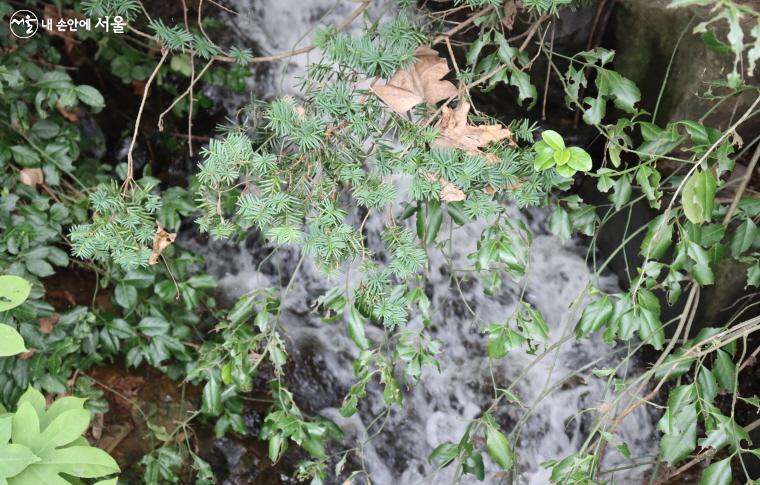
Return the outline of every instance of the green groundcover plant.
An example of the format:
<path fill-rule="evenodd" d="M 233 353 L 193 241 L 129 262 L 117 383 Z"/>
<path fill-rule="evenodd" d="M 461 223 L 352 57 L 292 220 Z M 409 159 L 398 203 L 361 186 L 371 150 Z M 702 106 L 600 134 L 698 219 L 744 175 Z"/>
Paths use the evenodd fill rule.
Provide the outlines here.
<path fill-rule="evenodd" d="M 0 414 L 0 479 L 9 485 L 58 484 L 81 483 L 77 478 L 97 478 L 115 474 L 121 471 L 115 461 L 104 451 L 91 446 L 82 435 L 90 425 L 91 413 L 84 408 L 84 399 L 73 397 L 63 397 L 47 406 L 44 396 L 33 388 L 29 388 L 18 400 L 16 412 Z M 96 485 L 116 485 L 116 479 L 99 480 Z"/>
<path fill-rule="evenodd" d="M 748 345 L 760 324 L 740 307 L 725 324 L 689 332 L 701 289 L 715 284 L 717 264 L 730 260 L 740 265 L 747 287 L 760 287 L 760 203 L 748 188 L 760 154 L 758 139 L 740 142 L 736 131 L 759 113 L 760 90 L 750 82 L 760 55 L 760 14 L 747 3 L 724 0 L 674 0 L 670 8 L 708 7 L 694 30 L 711 48 L 731 57 L 733 69 L 701 94 L 717 105 L 742 96 L 751 100 L 727 127 L 713 127 L 702 118 L 656 123 L 656 115 L 641 108 L 641 92 L 635 83 L 614 69 L 615 52 L 599 47 L 567 55 L 553 51 L 553 32 L 562 13 L 588 3 L 569 0 L 457 0 L 449 13 L 436 15 L 410 1 L 395 2 L 386 16 L 367 13 L 369 1 L 360 3 L 344 23 L 318 30 L 306 51 L 321 50 L 300 81 L 300 96 L 251 101 L 201 148 L 197 171 L 186 187 L 166 186 L 148 166 L 138 169 L 133 154 L 150 89 L 162 89 L 174 100 L 158 119 L 159 129 L 168 115 L 188 123 L 187 141 L 199 108 L 209 104 L 199 88 L 205 83 L 240 91 L 248 64 L 289 57 L 290 53 L 257 59 L 249 49 L 213 42 L 215 19 L 199 17 L 174 25 L 152 16 L 138 0 L 90 0 L 57 5 L 90 15 L 123 15 L 131 23 L 128 38 L 81 32 L 77 40 L 99 44 L 96 67 L 143 88 L 125 164 L 102 159 L 104 136 L 83 136 L 80 119 L 109 108 L 109 99 L 62 68 L 62 53 L 47 35 L 21 41 L 4 34 L 0 43 L 0 325 L 0 400 L 16 412 L 0 416 L 0 479 L 8 483 L 78 483 L 80 478 L 115 484 L 116 462 L 81 438 L 92 417 L 86 406 L 103 413 L 102 398 L 61 397 L 47 408 L 44 396 L 90 390 L 87 381 L 68 382 L 96 365 L 120 359 L 130 367 L 145 365 L 201 388 L 200 407 L 171 431 L 148 423 L 159 446 L 141 459 L 145 483 L 179 482 L 184 467 L 191 467 L 198 484 L 215 482 L 210 465 L 198 454 L 190 428 L 200 422 L 212 423 L 216 435 L 247 432 L 243 415 L 246 395 L 266 376 L 271 400 L 260 434 L 274 463 L 295 443 L 307 457 L 296 466 L 295 477 L 317 484 L 333 479 L 372 480 L 367 469 L 347 469 L 349 457 L 361 454 L 361 447 L 342 447 L 343 431 L 328 418 L 304 414 L 286 385 L 288 350 L 280 323 L 283 302 L 306 258 L 332 278 L 345 277 L 349 264 L 358 263 L 360 278 L 355 288 L 339 285 L 320 297 L 316 310 L 329 322 L 341 322 L 355 346 L 354 382 L 339 409 L 343 417 L 355 414 L 371 383 L 380 384 L 387 411 L 404 405 L 404 390 L 420 381 L 424 367 L 436 371 L 444 346 L 429 333 L 435 309 L 425 292 L 429 254 L 445 250 L 452 230 L 477 221 L 484 225 L 468 267 L 452 273 L 452 284 L 477 277 L 487 295 L 496 295 L 505 277 L 520 281 L 530 269 L 531 230 L 506 216 L 506 206 L 549 208 L 549 230 L 564 240 L 578 233 L 590 237 L 589 262 L 597 278 L 636 235 L 644 234 L 639 253 L 643 260 L 619 294 L 605 294 L 594 278 L 568 311 L 580 310 L 574 334 L 551 343 L 546 318 L 523 297 L 509 318 L 480 327 L 487 345 L 483 361 L 507 359 L 514 349 L 526 349 L 540 359 L 571 338 L 600 338 L 626 355 L 617 367 L 588 371 L 609 384 L 578 452 L 544 462 L 554 484 L 604 483 L 601 461 L 609 445 L 635 466 L 637 460 L 615 433 L 623 420 L 641 405 L 659 408 L 660 453 L 649 462 L 673 475 L 701 463 L 703 484 L 729 484 L 746 454 L 760 455 L 736 415 L 737 402 L 758 408 L 758 397 L 739 394 L 740 375 L 758 353 Z M 300 258 L 287 284 L 250 291 L 229 308 L 219 308 L 212 294 L 217 282 L 203 271 L 201 258 L 173 244 L 183 219 L 214 238 L 236 240 L 255 230 L 274 251 L 296 247 Z M 496 417 L 499 407 L 514 406 L 533 412 L 514 391 L 494 385 L 492 402 L 455 441 L 438 444 L 428 458 L 437 468 L 454 467 L 457 480 L 485 479 L 488 464 L 519 476 L 519 430 L 504 430 Z M 603 143 L 601 158 L 524 118 L 506 122 L 479 112 L 476 94 L 506 88 L 526 110 L 538 105 L 537 58 L 563 90 L 565 104 Z M 46 299 L 51 276 L 76 266 L 95 280 L 96 292 L 108 291 L 110 305 L 77 304 L 59 313 Z M 646 204 L 657 214 L 647 225 L 629 229 L 608 260 L 596 261 L 596 240 L 615 214 L 629 214 L 634 204 Z M 649 346 L 659 352 L 651 366 L 636 376 L 619 371 Z M 364 225 L 371 216 L 382 220 L 383 255 L 369 249 Z M 590 205 L 574 189 L 579 180 L 592 180 L 607 202 Z M 663 303 L 685 305 L 681 316 L 664 322 Z M 528 26 L 521 37 L 509 37 L 516 14 Z M 383 332 L 381 341 L 368 337 L 370 324 Z M 425 323 L 418 331 L 407 327 L 416 315 Z M 362 24 L 357 35 L 344 31 L 353 21 Z M 0 12 L 9 16 L 13 6 L 0 1 Z M 736 171 L 738 160 L 748 165 L 744 175 Z"/>

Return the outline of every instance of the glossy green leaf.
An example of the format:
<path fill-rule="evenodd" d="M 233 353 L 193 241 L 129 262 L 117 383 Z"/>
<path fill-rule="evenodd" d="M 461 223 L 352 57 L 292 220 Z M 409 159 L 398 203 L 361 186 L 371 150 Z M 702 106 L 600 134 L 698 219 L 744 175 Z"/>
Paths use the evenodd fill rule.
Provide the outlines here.
<path fill-rule="evenodd" d="M 541 137 L 544 142 L 551 148 L 555 151 L 560 151 L 565 148 L 565 144 L 563 139 L 560 134 L 553 130 L 546 130 L 541 133 Z"/>

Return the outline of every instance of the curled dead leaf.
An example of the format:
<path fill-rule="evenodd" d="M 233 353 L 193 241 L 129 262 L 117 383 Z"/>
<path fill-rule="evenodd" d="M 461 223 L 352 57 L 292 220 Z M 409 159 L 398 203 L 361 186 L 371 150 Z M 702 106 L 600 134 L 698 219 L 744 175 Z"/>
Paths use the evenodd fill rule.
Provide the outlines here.
<path fill-rule="evenodd" d="M 522 0 L 506 0 L 503 5 L 503 13 L 501 22 L 507 30 L 512 30 L 516 17 L 518 9 L 522 8 Z"/>
<path fill-rule="evenodd" d="M 159 258 L 164 250 L 176 240 L 176 233 L 168 233 L 163 227 L 160 222 L 157 222 L 157 228 L 154 236 L 152 252 L 149 258 L 149 264 L 153 265 L 157 264 Z"/>
<path fill-rule="evenodd" d="M 59 322 L 60 316 L 58 313 L 54 313 L 48 317 L 40 318 L 39 321 L 39 329 L 40 333 L 44 334 L 48 334 L 52 332 L 54 325 Z"/>
<path fill-rule="evenodd" d="M 403 113 L 421 103 L 435 103 L 454 96 L 458 93 L 456 86 L 452 83 L 441 79 L 450 71 L 446 59 L 439 57 L 436 51 L 427 47 L 419 47 L 415 53 L 416 60 L 413 66 L 408 69 L 398 71 L 390 78 L 386 84 L 372 87 L 373 92 L 392 109 L 399 113 Z"/>
<path fill-rule="evenodd" d="M 20 354 L 18 354 L 18 358 L 22 360 L 27 360 L 31 358 L 36 354 L 37 350 L 36 348 L 29 348 L 28 350 Z"/>
<path fill-rule="evenodd" d="M 40 168 L 25 168 L 20 171 L 19 176 L 19 182 L 23 184 L 28 186 L 35 187 L 40 184 L 44 183 L 44 174 Z"/>
<path fill-rule="evenodd" d="M 446 180 L 434 174 L 427 174 L 427 179 L 438 183 L 442 187 L 439 196 L 440 200 L 446 202 L 455 202 L 464 200 L 466 197 L 465 193 L 453 183 Z"/>
<path fill-rule="evenodd" d="M 79 119 L 80 108 L 76 107 L 69 111 L 58 103 L 56 103 L 56 107 L 59 113 L 67 119 L 70 123 L 76 123 Z"/>
<path fill-rule="evenodd" d="M 506 138 L 512 139 L 512 132 L 500 125 L 469 125 L 467 116 L 471 105 L 466 102 L 462 102 L 454 109 L 444 107 L 440 119 L 436 125 L 440 131 L 440 135 L 433 143 L 433 147 L 446 148 L 457 148 L 470 153 L 481 154 L 480 148 L 492 142 L 499 141 Z"/>

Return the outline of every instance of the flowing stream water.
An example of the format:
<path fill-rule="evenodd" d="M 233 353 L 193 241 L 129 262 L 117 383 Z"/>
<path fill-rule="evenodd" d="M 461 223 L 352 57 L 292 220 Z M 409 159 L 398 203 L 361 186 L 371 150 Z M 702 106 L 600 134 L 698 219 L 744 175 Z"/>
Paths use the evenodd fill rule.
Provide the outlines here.
<path fill-rule="evenodd" d="M 506 433 L 521 425 L 517 451 L 518 483 L 548 484 L 549 472 L 539 466 L 545 460 L 562 458 L 576 451 L 586 439 L 605 391 L 606 379 L 593 376 L 590 368 L 612 367 L 620 361 L 599 338 L 577 342 L 572 338 L 530 368 L 535 356 L 515 350 L 491 366 L 486 356 L 485 324 L 505 321 L 512 313 L 525 286 L 524 298 L 542 312 L 550 327 L 550 343 L 571 334 L 578 313 L 568 310 L 593 276 L 585 261 L 586 246 L 576 240 L 563 244 L 546 229 L 547 212 L 506 207 L 510 218 L 524 221 L 534 234 L 529 273 L 522 282 L 506 282 L 498 295 L 487 297 L 474 277 L 452 287 L 448 262 L 440 251 L 430 251 L 427 293 L 435 310 L 429 334 L 443 342 L 443 351 L 439 356 L 442 371 L 426 368 L 418 386 L 404 391 L 404 406 L 393 410 L 380 433 L 363 446 L 363 463 L 376 484 L 451 483 L 454 466 L 437 472 L 427 459 L 431 451 L 442 442 L 457 442 L 470 420 L 478 417 L 491 404 L 493 396 L 492 379 L 503 388 L 519 378 L 513 390 L 532 411 L 524 420 L 525 410 L 514 404 L 502 405 L 495 416 Z M 326 324 L 310 310 L 317 298 L 336 285 L 354 285 L 359 273 L 355 268 L 331 281 L 320 274 L 307 259 L 301 267 L 283 304 L 282 324 L 293 364 L 289 385 L 301 407 L 308 413 L 322 414 L 336 421 L 345 431 L 347 444 L 361 443 L 377 428 L 367 429 L 371 422 L 384 411 L 381 388 L 375 384 L 354 416 L 346 420 L 338 412 L 342 399 L 355 380 L 351 364 L 358 351 L 341 324 Z M 306 45 L 313 25 L 338 24 L 357 4 L 351 3 L 336 4 L 334 0 L 236 0 L 229 3 L 240 15 L 229 17 L 236 35 L 252 40 L 261 52 L 270 54 Z M 260 265 L 269 252 L 254 234 L 243 244 L 184 242 L 206 254 L 208 269 L 220 279 L 222 291 L 231 299 L 260 286 L 286 286 L 300 258 L 297 250 L 282 250 Z M 252 77 L 251 90 L 258 96 L 272 97 L 284 93 L 296 94 L 295 81 L 304 71 L 307 55 L 271 65 L 266 72 Z M 653 418 L 641 407 L 620 426 L 617 437 L 627 443 L 633 457 L 651 456 L 656 448 Z M 450 253 L 455 266 L 467 266 L 466 255 L 473 251 L 485 223 L 474 223 L 454 229 Z M 370 248 L 382 254 L 379 236 L 382 220 L 370 217 L 366 227 Z M 645 473 L 645 466 L 615 473 L 613 483 L 638 483 Z M 605 456 L 604 467 L 627 463 L 612 447 Z M 486 458 L 486 483 L 499 483 L 497 467 Z M 607 275 L 597 282 L 604 290 L 615 290 L 616 278 Z M 370 326 L 367 337 L 378 342 L 382 331 Z M 621 372 L 637 373 L 635 364 Z M 410 321 L 411 328 L 419 328 L 419 319 Z M 447 235 L 450 228 L 443 226 L 440 235 Z M 401 192 L 405 181 L 397 180 Z M 475 482 L 470 475 L 463 483 Z"/>

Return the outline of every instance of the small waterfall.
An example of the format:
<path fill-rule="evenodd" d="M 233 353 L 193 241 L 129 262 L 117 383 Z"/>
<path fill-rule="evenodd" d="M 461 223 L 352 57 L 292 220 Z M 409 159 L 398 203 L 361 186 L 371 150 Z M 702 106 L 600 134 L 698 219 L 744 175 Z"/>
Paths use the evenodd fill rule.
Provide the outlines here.
<path fill-rule="evenodd" d="M 536 357 L 517 350 L 489 366 L 484 329 L 486 324 L 504 322 L 512 313 L 525 286 L 524 298 L 543 314 L 550 328 L 550 344 L 571 333 L 578 315 L 569 311 L 572 302 L 582 293 L 592 275 L 585 261 L 586 246 L 576 240 L 563 244 L 546 230 L 547 212 L 507 207 L 508 217 L 525 222 L 535 234 L 529 271 L 523 282 L 506 280 L 499 295 L 485 296 L 481 285 L 474 277 L 452 287 L 448 261 L 440 251 L 430 250 L 427 291 L 433 312 L 429 334 L 443 343 L 440 372 L 427 367 L 418 386 L 404 390 L 404 408 L 393 408 L 379 434 L 363 446 L 362 462 L 377 484 L 452 483 L 453 466 L 437 472 L 426 458 L 439 443 L 459 440 L 468 424 L 490 406 L 493 396 L 492 379 L 502 388 L 519 379 L 513 390 L 533 412 L 522 422 L 526 410 L 515 404 L 502 404 L 495 416 L 506 433 L 520 423 L 522 428 L 516 452 L 520 484 L 548 484 L 550 473 L 539 466 L 542 461 L 565 457 L 581 447 L 597 414 L 592 410 L 605 396 L 606 379 L 593 376 L 590 369 L 616 366 L 621 357 L 599 339 L 569 340 L 526 371 Z M 317 298 L 337 284 L 353 287 L 359 278 L 356 266 L 332 281 L 321 275 L 309 261 L 305 261 L 283 305 L 282 323 L 294 368 L 289 377 L 290 387 L 304 411 L 329 417 L 344 429 L 349 447 L 363 442 L 378 429 L 368 425 L 385 410 L 380 385 L 370 385 L 357 414 L 346 420 L 338 412 L 343 398 L 355 380 L 351 364 L 358 352 L 342 324 L 325 324 L 311 309 Z M 228 17 L 238 32 L 255 42 L 266 55 L 306 45 L 313 26 L 339 23 L 357 4 L 324 0 L 237 0 L 229 2 L 240 15 Z M 286 285 L 300 257 L 296 249 L 282 249 L 260 265 L 272 248 L 263 247 L 253 236 L 247 244 L 205 243 L 189 240 L 184 243 L 205 254 L 209 271 L 220 279 L 222 290 L 231 300 L 257 287 Z M 257 96 L 273 97 L 283 93 L 295 93 L 295 79 L 303 73 L 308 59 L 302 56 L 271 65 L 266 75 L 254 77 L 251 87 Z M 618 438 L 627 443 L 633 457 L 650 456 L 656 448 L 653 418 L 641 407 L 618 428 Z M 469 266 L 466 256 L 473 251 L 486 222 L 480 222 L 454 228 L 450 256 L 455 267 Z M 382 222 L 381 217 L 370 217 L 365 228 L 370 247 L 380 255 L 379 234 Z M 647 470 L 642 466 L 607 476 L 617 483 L 637 483 Z M 498 483 L 498 468 L 486 458 L 486 483 Z M 611 446 L 604 459 L 605 468 L 625 461 Z M 606 276 L 596 283 L 607 292 L 616 290 L 615 277 Z M 382 331 L 369 325 L 366 336 L 378 342 Z M 418 317 L 408 324 L 413 330 L 422 324 Z M 448 226 L 443 226 L 440 235 L 449 234 Z M 405 181 L 396 180 L 401 192 Z M 599 362 L 578 372 L 594 360 Z M 627 372 L 636 373 L 634 364 Z"/>

